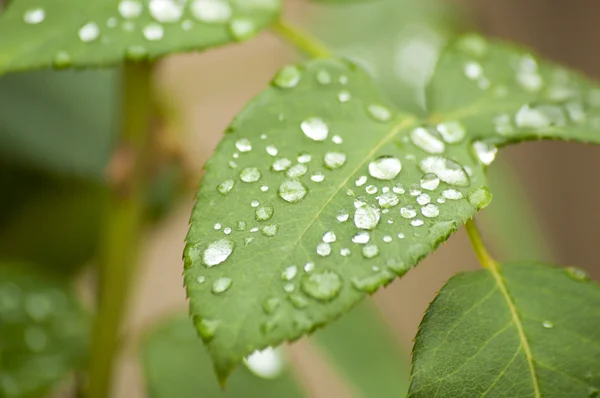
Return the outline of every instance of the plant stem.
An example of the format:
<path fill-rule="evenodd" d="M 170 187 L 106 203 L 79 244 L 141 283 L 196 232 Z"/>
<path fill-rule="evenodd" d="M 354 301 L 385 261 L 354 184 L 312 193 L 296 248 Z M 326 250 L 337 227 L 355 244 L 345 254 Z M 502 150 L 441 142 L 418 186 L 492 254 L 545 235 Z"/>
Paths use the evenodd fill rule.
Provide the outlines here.
<path fill-rule="evenodd" d="M 299 49 L 311 58 L 328 58 L 332 56 L 331 52 L 321 41 L 299 28 L 283 20 L 277 20 L 272 26 L 273 31 L 282 38 L 290 43 L 295 47 Z"/>
<path fill-rule="evenodd" d="M 89 371 L 88 398 L 105 398 L 110 395 L 111 378 L 119 346 L 121 324 L 127 304 L 128 294 L 136 268 L 138 247 L 145 205 L 144 200 L 147 172 L 151 102 L 151 79 L 152 65 L 146 62 L 141 63 L 126 63 L 124 67 L 122 102 L 122 119 L 120 144 L 115 154 L 115 159 L 121 161 L 120 156 L 126 158 L 120 165 L 126 166 L 119 173 L 120 177 L 114 186 L 108 202 L 108 208 L 99 255 L 98 296 L 97 313 L 94 326 Z"/>
<path fill-rule="evenodd" d="M 476 225 L 473 219 L 466 222 L 466 229 L 470 240 L 476 254 L 483 268 L 485 268 L 493 270 L 497 270 L 498 266 L 496 262 L 489 253 L 483 241 Z"/>

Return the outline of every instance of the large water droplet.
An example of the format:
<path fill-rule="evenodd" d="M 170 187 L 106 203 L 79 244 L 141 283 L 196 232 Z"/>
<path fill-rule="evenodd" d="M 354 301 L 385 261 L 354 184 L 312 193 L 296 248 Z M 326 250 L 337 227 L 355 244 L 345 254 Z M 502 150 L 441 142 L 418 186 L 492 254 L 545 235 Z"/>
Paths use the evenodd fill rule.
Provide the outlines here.
<path fill-rule="evenodd" d="M 79 29 L 79 37 L 82 42 L 90 42 L 98 39 L 100 35 L 100 30 L 97 24 L 93 22 L 89 22 Z"/>
<path fill-rule="evenodd" d="M 190 9 L 195 18 L 204 23 L 223 23 L 229 21 L 232 14 L 232 10 L 228 0 L 196 0 L 190 5 Z"/>
<path fill-rule="evenodd" d="M 398 175 L 402 168 L 400 160 L 394 157 L 389 157 L 385 156 L 377 159 L 369 164 L 369 173 L 371 176 L 380 180 L 390 180 L 394 178 Z"/>
<path fill-rule="evenodd" d="M 284 369 L 284 358 L 281 349 L 275 349 L 268 347 L 261 351 L 255 351 L 250 355 L 244 359 L 244 363 L 251 372 L 257 376 L 266 379 L 274 379 L 280 376 Z"/>
<path fill-rule="evenodd" d="M 367 107 L 368 114 L 375 120 L 381 122 L 386 122 L 390 120 L 392 116 L 391 110 L 382 105 L 376 104 L 372 104 Z"/>
<path fill-rule="evenodd" d="M 227 239 L 222 239 L 217 241 L 210 243 L 206 249 L 203 254 L 203 263 L 209 268 L 216 265 L 223 263 L 232 253 L 234 249 L 235 245 L 233 242 Z"/>
<path fill-rule="evenodd" d="M 492 199 L 492 196 L 488 189 L 484 187 L 479 187 L 474 191 L 469 194 L 467 200 L 468 198 L 469 203 L 473 206 L 478 210 L 480 210 L 488 206 Z"/>
<path fill-rule="evenodd" d="M 305 135 L 309 138 L 315 141 L 323 141 L 327 138 L 329 131 L 327 124 L 321 119 L 316 117 L 312 117 L 305 120 L 301 123 L 301 128 Z"/>
<path fill-rule="evenodd" d="M 338 168 L 344 165 L 346 161 L 346 156 L 344 153 L 336 152 L 327 152 L 324 157 L 324 163 L 326 167 L 333 170 Z"/>
<path fill-rule="evenodd" d="M 488 143 L 484 141 L 474 141 L 473 144 L 473 149 L 477 157 L 482 164 L 486 165 L 490 165 L 494 160 L 498 151 L 497 147 L 492 144 Z"/>
<path fill-rule="evenodd" d="M 360 229 L 371 230 L 375 228 L 378 224 L 380 220 L 380 209 L 377 208 L 371 205 L 367 205 L 365 204 L 356 209 L 354 217 L 354 223 L 356 227 Z"/>
<path fill-rule="evenodd" d="M 296 203 L 303 199 L 306 195 L 308 191 L 306 187 L 299 180 L 293 179 L 287 179 L 282 182 L 279 188 L 278 194 L 281 198 L 290 203 Z"/>
<path fill-rule="evenodd" d="M 281 88 L 291 88 L 297 86 L 301 79 L 301 73 L 298 67 L 294 65 L 289 65 L 283 67 L 276 76 L 273 81 L 274 85 Z"/>
<path fill-rule="evenodd" d="M 449 159 L 437 156 L 432 156 L 424 159 L 420 162 L 420 168 L 425 173 L 432 173 L 438 176 L 440 180 L 451 185 L 463 187 L 470 185 L 470 180 L 464 169 L 457 163 Z"/>
<path fill-rule="evenodd" d="M 325 301 L 331 300 L 338 296 L 342 287 L 342 281 L 338 274 L 332 271 L 316 271 L 309 274 L 304 275 L 301 286 L 304 292 L 308 295 L 318 300 Z"/>
<path fill-rule="evenodd" d="M 268 204 L 264 205 L 257 208 L 255 214 L 255 219 L 258 221 L 266 221 L 272 218 L 274 213 L 274 209 L 272 205 Z"/>
<path fill-rule="evenodd" d="M 118 9 L 121 16 L 125 19 L 131 19 L 139 17 L 142 13 L 143 7 L 141 2 L 137 0 L 121 0 L 118 6 Z"/>
<path fill-rule="evenodd" d="M 46 14 L 44 9 L 39 7 L 38 7 L 26 10 L 23 16 L 23 20 L 25 23 L 35 25 L 33 24 L 38 24 L 44 21 Z"/>
<path fill-rule="evenodd" d="M 239 41 L 243 41 L 248 39 L 255 35 L 257 30 L 257 26 L 255 24 L 251 19 L 245 18 L 236 18 L 231 20 L 229 24 L 229 31 L 234 40 Z"/>
<path fill-rule="evenodd" d="M 212 292 L 215 294 L 219 294 L 223 293 L 228 290 L 231 286 L 233 282 L 232 282 L 231 278 L 226 277 L 223 277 L 219 278 L 213 283 L 212 288 Z"/>
<path fill-rule="evenodd" d="M 460 122 L 456 121 L 449 121 L 437 125 L 436 128 L 439 133 L 442 137 L 445 142 L 451 144 L 457 143 L 463 140 L 466 135 L 466 130 Z"/>
<path fill-rule="evenodd" d="M 242 139 L 237 140 L 235 144 L 236 148 L 241 152 L 248 152 L 252 150 L 252 145 L 249 139 L 245 138 L 240 138 Z"/>
<path fill-rule="evenodd" d="M 411 140 L 414 145 L 431 154 L 442 154 L 445 150 L 445 145 L 437 131 L 431 128 L 418 127 L 411 132 L 410 137 Z"/>
<path fill-rule="evenodd" d="M 180 20 L 183 13 L 183 4 L 175 0 L 150 0 L 148 7 L 150 14 L 153 18 L 159 22 L 164 23 L 170 23 L 177 22 Z"/>
<path fill-rule="evenodd" d="M 164 35 L 164 31 L 163 27 L 159 24 L 155 23 L 150 23 L 143 28 L 143 35 L 147 41 L 157 41 L 162 39 Z"/>
<path fill-rule="evenodd" d="M 249 183 L 258 181 L 261 177 L 261 173 L 260 172 L 257 168 L 253 167 L 247 167 L 249 168 L 244 168 L 240 173 L 240 179 L 244 182 Z"/>
<path fill-rule="evenodd" d="M 233 180 L 226 180 L 217 186 L 217 191 L 223 195 L 227 195 L 234 187 L 235 185 L 235 181 Z"/>

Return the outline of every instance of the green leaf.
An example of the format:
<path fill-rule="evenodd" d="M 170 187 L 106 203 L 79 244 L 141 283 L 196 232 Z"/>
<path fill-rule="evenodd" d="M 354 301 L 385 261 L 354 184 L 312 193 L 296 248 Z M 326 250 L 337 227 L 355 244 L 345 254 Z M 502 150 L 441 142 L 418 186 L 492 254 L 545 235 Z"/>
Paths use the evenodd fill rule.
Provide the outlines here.
<path fill-rule="evenodd" d="M 328 361 L 342 377 L 345 382 L 361 397 L 394 398 L 405 396 L 408 389 L 408 368 L 407 357 L 400 348 L 398 340 L 371 300 L 365 300 L 347 315 L 327 327 L 316 332 L 311 339 Z"/>
<path fill-rule="evenodd" d="M 1 263 L 0 268 L 0 396 L 25 398 L 44 396 L 61 382 L 70 373 L 83 365 L 87 343 L 88 319 L 83 312 L 66 281 L 46 274 L 35 268 L 21 264 Z"/>
<path fill-rule="evenodd" d="M 209 160 L 193 214 L 185 252 L 185 277 L 192 313 L 215 361 L 217 370 L 223 378 L 240 359 L 254 350 L 298 337 L 340 316 L 365 296 L 408 270 L 489 201 L 482 168 L 467 145 L 449 145 L 444 158 L 433 156 L 410 143 L 408 135 L 416 126 L 415 118 L 387 110 L 385 100 L 368 76 L 354 65 L 339 60 L 319 60 L 308 63 L 297 73 L 296 67 L 287 67 L 275 78 L 273 86 L 262 93 L 236 118 L 213 158 Z M 431 172 L 437 172 L 444 181 L 439 181 Z M 327 125 L 327 140 L 317 141 L 324 135 Z M 468 178 L 463 166 L 472 172 Z M 398 174 L 398 162 L 403 165 Z"/>
<path fill-rule="evenodd" d="M 473 139 L 478 138 L 497 145 L 504 145 L 508 143 L 542 138 L 549 139 L 574 140 L 583 142 L 600 143 L 600 88 L 578 73 L 570 71 L 565 68 L 539 59 L 528 51 L 498 41 L 488 40 L 476 35 L 466 35 L 453 42 L 444 52 L 429 88 L 429 105 L 433 120 L 460 120 L 467 129 Z"/>
<path fill-rule="evenodd" d="M 475 396 L 498 397 L 592 397 L 600 393 L 600 347 L 598 343 L 598 331 L 600 327 L 600 287 L 595 283 L 588 281 L 580 270 L 558 268 L 536 263 L 516 263 L 454 276 L 445 286 L 430 306 L 420 327 L 415 343 L 409 397 L 429 397 L 441 395 L 454 397 Z"/>
<path fill-rule="evenodd" d="M 84 2 L 76 0 L 49 0 L 43 3 L 35 0 L 13 0 L 0 17 L 0 73 L 53 66 L 59 68 L 104 66 L 118 63 L 125 59 L 138 60 L 148 58 L 152 59 L 172 53 L 199 50 L 249 38 L 265 27 L 277 17 L 280 9 L 280 0 L 195 0 L 187 2 L 174 1 L 108 0 L 92 0 Z"/>
<path fill-rule="evenodd" d="M 172 398 L 222 397 L 239 398 L 278 398 L 282 397 L 299 398 L 304 396 L 286 368 L 279 374 L 272 379 L 266 379 L 258 377 L 246 369 L 233 376 L 229 382 L 226 389 L 222 390 L 214 378 L 211 363 L 205 349 L 194 332 L 188 316 L 180 315 L 164 321 L 160 325 L 145 336 L 141 349 L 141 353 L 144 376 L 149 398 Z"/>

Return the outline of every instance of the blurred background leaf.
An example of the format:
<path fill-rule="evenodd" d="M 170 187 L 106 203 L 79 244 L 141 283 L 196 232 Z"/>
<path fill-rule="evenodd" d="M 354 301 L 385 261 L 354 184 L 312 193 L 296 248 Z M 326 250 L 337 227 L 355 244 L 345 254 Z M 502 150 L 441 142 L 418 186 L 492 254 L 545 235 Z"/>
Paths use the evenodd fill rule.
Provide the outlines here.
<path fill-rule="evenodd" d="M 77 302 L 67 282 L 28 265 L 13 263 L 0 263 L 0 396 L 25 398 L 42 396 L 60 385 L 69 374 L 81 367 L 84 362 L 88 335 L 88 319 Z"/>

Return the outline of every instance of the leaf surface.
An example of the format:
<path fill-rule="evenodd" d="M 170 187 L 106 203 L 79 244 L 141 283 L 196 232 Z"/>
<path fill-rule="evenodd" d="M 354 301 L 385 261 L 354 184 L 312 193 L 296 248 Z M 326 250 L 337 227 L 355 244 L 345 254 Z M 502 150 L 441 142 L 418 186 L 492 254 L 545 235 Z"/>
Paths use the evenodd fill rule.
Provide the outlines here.
<path fill-rule="evenodd" d="M 70 373 L 82 367 L 87 347 L 88 319 L 77 302 L 68 284 L 63 280 L 41 272 L 40 270 L 24 264 L 2 263 L 0 267 L 0 397 L 37 397 L 44 396 L 61 382 Z"/>
<path fill-rule="evenodd" d="M 449 281 L 429 307 L 418 332 L 415 342 L 409 397 L 453 396 L 522 397 L 591 397 L 600 392 L 600 346 L 598 342 L 598 331 L 600 327 L 600 288 L 596 283 L 588 281 L 580 270 L 564 269 L 537 263 L 502 264 L 497 271 L 483 270 L 459 274 Z"/>
<path fill-rule="evenodd" d="M 104 66 L 119 63 L 125 59 L 151 59 L 177 52 L 195 51 L 247 39 L 269 24 L 279 14 L 280 0 L 193 0 L 188 2 L 176 0 L 89 0 L 84 2 L 76 0 L 49 0 L 42 3 L 35 0 L 13 0 L 0 16 L 0 74 L 28 69 L 54 66 L 60 68 L 73 66 L 80 67 Z"/>
<path fill-rule="evenodd" d="M 214 377 L 211 362 L 202 343 L 194 332 L 188 316 L 184 315 L 177 315 L 166 320 L 147 334 L 143 341 L 141 353 L 143 372 L 149 398 L 187 398 L 210 397 L 249 398 L 278 398 L 282 397 L 299 398 L 304 396 L 285 365 L 280 374 L 272 379 L 266 379 L 256 376 L 246 368 L 232 376 L 225 390 L 221 389 Z"/>

